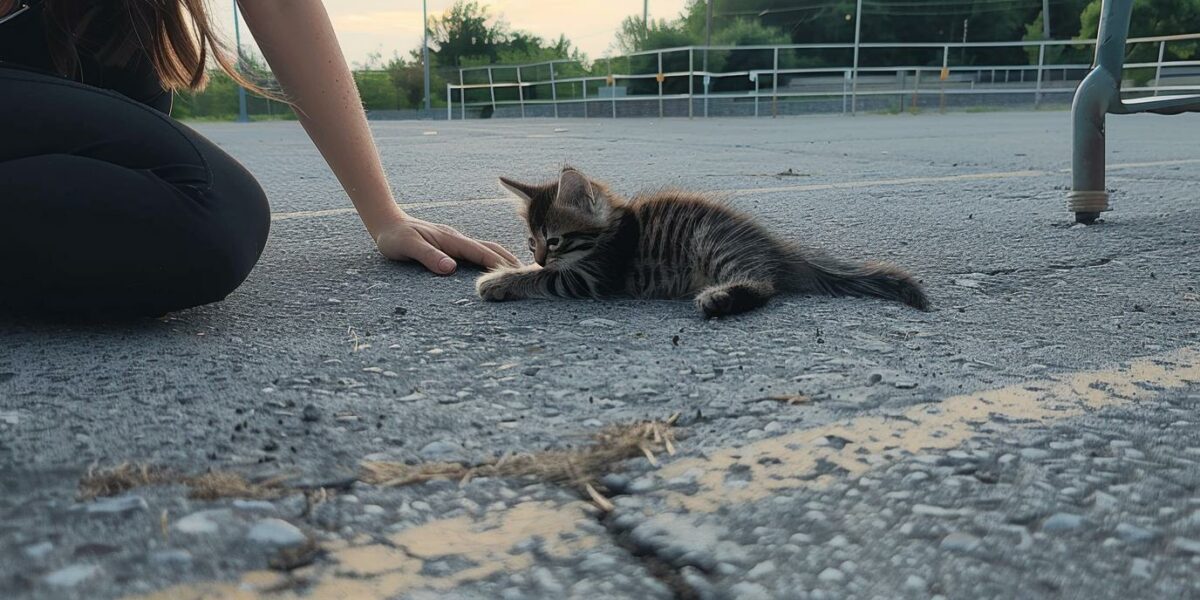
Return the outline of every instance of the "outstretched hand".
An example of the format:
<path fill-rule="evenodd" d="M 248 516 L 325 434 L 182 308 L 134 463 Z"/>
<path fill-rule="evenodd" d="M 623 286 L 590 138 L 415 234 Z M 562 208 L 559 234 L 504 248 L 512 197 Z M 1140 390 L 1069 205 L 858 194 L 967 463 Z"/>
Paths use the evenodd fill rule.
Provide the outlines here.
<path fill-rule="evenodd" d="M 421 263 L 428 270 L 441 275 L 453 274 L 457 267 L 456 259 L 465 260 L 491 270 L 501 266 L 521 266 L 520 260 L 502 246 L 494 242 L 475 240 L 446 225 L 428 222 L 407 216 L 377 232 L 375 236 L 377 247 L 384 256 L 392 260 L 403 261 L 414 260 Z"/>

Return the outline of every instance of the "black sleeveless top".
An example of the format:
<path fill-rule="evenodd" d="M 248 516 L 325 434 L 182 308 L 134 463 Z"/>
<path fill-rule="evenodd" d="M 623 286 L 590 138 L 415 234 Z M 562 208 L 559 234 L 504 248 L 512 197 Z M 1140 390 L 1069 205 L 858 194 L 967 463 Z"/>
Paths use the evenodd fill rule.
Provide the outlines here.
<path fill-rule="evenodd" d="M 76 45 L 79 56 L 79 68 L 69 79 L 88 85 L 112 90 L 165 113 L 170 113 L 173 93 L 164 89 L 145 51 L 140 50 L 122 64 L 116 64 L 102 56 L 100 50 L 82 42 Z M 51 43 L 50 37 L 55 29 L 50 24 L 42 0 L 18 0 L 16 11 L 27 8 L 9 20 L 0 24 L 0 68 L 13 66 L 40 71 L 57 75 L 50 51 Z M 92 4 L 89 29 L 96 28 L 101 30 L 121 16 L 116 14 L 112 2 L 81 0 L 86 4 Z"/>

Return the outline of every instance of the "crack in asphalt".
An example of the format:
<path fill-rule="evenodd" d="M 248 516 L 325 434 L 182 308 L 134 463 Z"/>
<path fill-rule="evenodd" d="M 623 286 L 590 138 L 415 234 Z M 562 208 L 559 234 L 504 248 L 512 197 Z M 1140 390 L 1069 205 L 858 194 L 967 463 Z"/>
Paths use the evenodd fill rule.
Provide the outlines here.
<path fill-rule="evenodd" d="M 1110 256 L 1075 264 L 1050 264 L 1043 266 L 1028 268 L 1013 267 L 946 273 L 953 276 L 983 275 L 994 276 L 1023 273 L 1036 273 L 1054 271 L 1065 271 L 1079 269 L 1090 268 L 1107 265 L 1118 257 Z"/>
<path fill-rule="evenodd" d="M 671 592 L 674 600 L 700 600 L 701 596 L 700 592 L 688 582 L 682 572 L 682 568 L 663 558 L 650 549 L 639 546 L 631 539 L 630 530 L 621 529 L 614 522 L 612 513 L 601 513 L 598 520 L 614 545 L 624 551 L 643 566 L 649 575 L 666 586 Z"/>

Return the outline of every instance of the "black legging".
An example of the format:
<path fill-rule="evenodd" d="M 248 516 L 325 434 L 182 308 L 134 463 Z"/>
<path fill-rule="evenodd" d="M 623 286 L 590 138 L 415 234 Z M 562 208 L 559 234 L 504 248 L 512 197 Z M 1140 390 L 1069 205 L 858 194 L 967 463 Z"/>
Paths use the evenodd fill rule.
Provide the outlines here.
<path fill-rule="evenodd" d="M 0 309 L 87 315 L 158 315 L 223 299 L 246 278 L 265 247 L 270 221 L 267 198 L 253 177 L 231 157 L 201 136 L 167 116 L 119 94 L 26 70 L 0 66 Z"/>

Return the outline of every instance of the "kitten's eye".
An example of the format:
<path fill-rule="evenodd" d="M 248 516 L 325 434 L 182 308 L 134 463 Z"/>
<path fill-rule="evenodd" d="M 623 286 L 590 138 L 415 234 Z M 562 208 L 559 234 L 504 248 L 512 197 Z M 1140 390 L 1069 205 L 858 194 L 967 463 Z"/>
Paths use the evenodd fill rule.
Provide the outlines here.
<path fill-rule="evenodd" d="M 547 240 L 547 248 L 552 249 L 558 245 L 561 241 L 560 237 L 555 237 Z"/>

